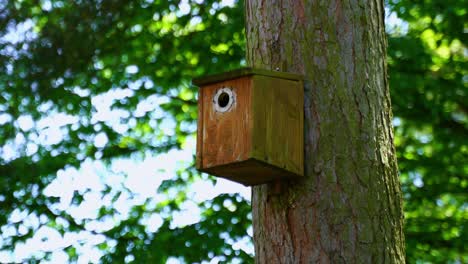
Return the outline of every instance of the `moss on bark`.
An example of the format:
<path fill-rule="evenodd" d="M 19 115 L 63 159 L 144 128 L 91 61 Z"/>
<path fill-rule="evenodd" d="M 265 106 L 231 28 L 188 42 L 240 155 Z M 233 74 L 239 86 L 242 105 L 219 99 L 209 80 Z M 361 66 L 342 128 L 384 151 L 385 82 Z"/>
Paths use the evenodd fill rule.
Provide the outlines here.
<path fill-rule="evenodd" d="M 252 191 L 254 234 L 257 263 L 404 263 L 404 246 L 402 200 L 395 152 L 393 144 L 392 117 L 386 70 L 386 44 L 383 1 L 375 0 L 337 1 L 254 0 L 246 2 L 246 14 L 247 56 L 249 65 L 258 68 L 303 74 L 305 79 L 305 180 L 280 182 L 254 187 Z"/>

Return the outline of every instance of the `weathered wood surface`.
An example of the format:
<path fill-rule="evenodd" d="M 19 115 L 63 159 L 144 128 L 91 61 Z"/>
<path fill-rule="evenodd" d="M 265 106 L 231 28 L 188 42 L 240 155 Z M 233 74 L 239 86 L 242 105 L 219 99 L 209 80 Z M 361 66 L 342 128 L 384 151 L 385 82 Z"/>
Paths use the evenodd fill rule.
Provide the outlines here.
<path fill-rule="evenodd" d="M 251 84 L 252 80 L 249 76 L 221 82 L 208 85 L 201 88 L 203 94 L 202 105 L 203 112 L 202 117 L 203 122 L 202 147 L 202 167 L 207 168 L 247 160 L 250 156 L 252 134 L 251 103 Z M 213 98 L 217 90 L 223 87 L 230 87 L 235 94 L 236 100 L 230 110 L 226 112 L 217 112 L 214 107 Z"/>
<path fill-rule="evenodd" d="M 197 131 L 196 152 L 196 159 L 195 164 L 197 169 L 202 169 L 203 165 L 202 166 L 203 156 L 202 146 L 203 144 L 203 98 L 204 98 L 203 94 L 203 89 L 199 89 L 198 96 L 198 112 L 197 127 Z"/>
<path fill-rule="evenodd" d="M 252 158 L 243 161 L 239 162 L 231 163 L 225 165 L 207 168 L 203 169 L 202 171 L 224 178 L 249 186 L 261 184 L 272 181 L 282 179 L 288 178 L 290 180 L 295 180 L 300 176 L 290 172 L 283 169 L 263 162 Z"/>
<path fill-rule="evenodd" d="M 301 81 L 267 77 L 259 75 L 253 76 L 254 83 L 253 94 L 253 141 L 252 157 L 254 158 L 302 176 L 303 174 L 303 155 L 304 151 L 303 138 L 303 101 L 296 98 L 303 98 L 303 85 Z"/>
<path fill-rule="evenodd" d="M 192 79 L 192 83 L 200 87 L 209 84 L 218 83 L 220 82 L 238 78 L 256 75 L 259 76 L 264 76 L 288 80 L 299 81 L 303 80 L 303 76 L 295 73 L 275 71 L 247 67 L 229 71 L 215 74 L 201 77 Z"/>
<path fill-rule="evenodd" d="M 236 71 L 229 74 L 206 78 L 195 83 L 202 83 L 199 96 L 199 113 L 197 141 L 197 169 L 214 175 L 226 178 L 248 185 L 255 185 L 281 178 L 295 178 L 303 175 L 303 101 L 295 98 L 303 96 L 303 84 L 298 75 L 265 71 L 254 71 L 248 70 Z M 213 99 L 218 90 L 224 87 L 229 87 L 235 95 L 235 103 L 227 112 L 219 112 L 215 108 Z M 224 82 L 221 77 L 228 78 Z"/>

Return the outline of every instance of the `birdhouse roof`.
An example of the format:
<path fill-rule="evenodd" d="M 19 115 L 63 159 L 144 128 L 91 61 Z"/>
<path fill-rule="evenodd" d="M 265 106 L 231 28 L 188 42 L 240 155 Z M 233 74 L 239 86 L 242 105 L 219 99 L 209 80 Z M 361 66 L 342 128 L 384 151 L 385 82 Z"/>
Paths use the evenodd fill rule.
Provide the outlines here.
<path fill-rule="evenodd" d="M 223 81 L 234 79 L 241 77 L 255 75 L 267 76 L 271 77 L 284 79 L 298 81 L 303 80 L 303 76 L 298 74 L 282 72 L 278 71 L 273 71 L 261 69 L 257 69 L 246 67 L 247 68 L 242 68 L 226 72 L 195 78 L 191 81 L 194 85 L 199 86 L 210 84 Z"/>

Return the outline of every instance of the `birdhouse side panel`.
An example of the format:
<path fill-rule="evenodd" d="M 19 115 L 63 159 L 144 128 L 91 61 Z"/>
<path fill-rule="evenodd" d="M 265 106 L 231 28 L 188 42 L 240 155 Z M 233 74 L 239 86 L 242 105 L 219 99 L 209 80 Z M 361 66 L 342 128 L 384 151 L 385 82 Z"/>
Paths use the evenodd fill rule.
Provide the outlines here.
<path fill-rule="evenodd" d="M 297 81 L 258 75 L 254 76 L 252 97 L 253 103 L 254 122 L 252 139 L 253 145 L 253 156 L 254 158 L 282 169 L 297 175 L 303 175 L 303 103 L 303 92 L 302 81 Z"/>
<path fill-rule="evenodd" d="M 203 113 L 203 89 L 199 89 L 198 94 L 198 108 L 197 127 L 197 131 L 196 152 L 196 160 L 195 164 L 197 169 L 202 169 L 202 155 L 203 135 L 203 117 L 202 119 Z"/>
<path fill-rule="evenodd" d="M 240 78 L 207 85 L 201 88 L 203 94 L 202 103 L 202 127 L 203 131 L 202 138 L 202 151 L 201 156 L 202 161 L 201 168 L 208 168 L 247 160 L 250 156 L 252 123 L 251 106 L 251 91 L 252 81 L 251 77 L 242 77 Z"/>

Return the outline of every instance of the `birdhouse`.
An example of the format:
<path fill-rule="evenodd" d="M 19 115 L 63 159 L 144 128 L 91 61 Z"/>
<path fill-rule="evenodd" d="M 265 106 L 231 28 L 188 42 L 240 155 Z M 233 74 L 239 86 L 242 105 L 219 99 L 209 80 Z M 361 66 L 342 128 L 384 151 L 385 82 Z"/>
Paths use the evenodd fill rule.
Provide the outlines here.
<path fill-rule="evenodd" d="M 303 159 L 304 155 L 303 120 L 304 114 L 303 110 L 304 98 L 303 84 L 301 75 L 272 71 L 245 68 L 225 73 L 194 79 L 193 83 L 200 87 L 198 101 L 199 114 L 198 119 L 196 165 L 198 170 L 247 185 L 256 185 L 266 183 L 278 179 L 303 177 L 304 171 Z"/>

